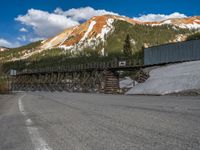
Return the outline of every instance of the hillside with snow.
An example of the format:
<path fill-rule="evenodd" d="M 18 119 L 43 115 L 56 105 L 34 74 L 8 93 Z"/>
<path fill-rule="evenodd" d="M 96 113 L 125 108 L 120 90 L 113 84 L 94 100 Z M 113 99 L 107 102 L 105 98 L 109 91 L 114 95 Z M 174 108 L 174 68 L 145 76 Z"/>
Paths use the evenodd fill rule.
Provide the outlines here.
<path fill-rule="evenodd" d="M 200 17 L 198 16 L 193 16 L 195 17 L 183 18 L 177 18 L 169 19 L 159 22 L 155 22 L 151 24 L 154 25 L 163 25 L 168 24 L 172 25 L 176 27 L 187 29 L 196 29 L 196 30 L 200 29 Z"/>
<path fill-rule="evenodd" d="M 176 93 L 189 90 L 199 90 L 200 88 L 200 61 L 194 61 L 190 62 L 186 62 L 167 66 L 166 66 L 155 69 L 150 72 L 150 78 L 146 80 L 146 82 L 139 84 L 138 84 L 125 94 L 128 94 L 126 95 L 139 94 L 148 94 L 163 95 L 172 93 Z"/>
<path fill-rule="evenodd" d="M 115 29 L 114 22 L 119 21 L 123 21 L 133 25 L 145 25 L 154 26 L 171 25 L 177 28 L 188 29 L 200 29 L 200 17 L 181 18 L 175 19 L 170 19 L 159 22 L 143 22 L 139 21 L 126 17 L 110 15 L 104 15 L 102 16 L 97 16 L 92 18 L 86 22 L 78 26 L 77 26 L 67 29 L 63 32 L 54 37 L 47 40 L 43 42 L 41 47 L 42 49 L 57 48 L 62 48 L 66 50 L 73 50 L 71 51 L 80 50 L 89 47 L 93 47 L 97 46 L 101 43 L 105 43 L 107 37 L 112 34 L 112 33 Z"/>
<path fill-rule="evenodd" d="M 111 33 L 114 29 L 113 22 L 116 20 L 124 20 L 127 18 L 123 17 L 108 15 L 104 15 L 106 16 L 100 16 L 94 17 L 86 22 L 82 24 L 79 26 L 77 26 L 67 29 L 63 32 L 58 35 L 43 42 L 41 48 L 43 49 L 56 48 L 54 47 L 61 48 L 62 48 L 66 50 L 79 50 L 85 48 L 99 45 L 101 42 L 105 42 L 106 38 L 107 35 Z M 134 23 L 134 22 L 127 19 L 128 23 Z"/>

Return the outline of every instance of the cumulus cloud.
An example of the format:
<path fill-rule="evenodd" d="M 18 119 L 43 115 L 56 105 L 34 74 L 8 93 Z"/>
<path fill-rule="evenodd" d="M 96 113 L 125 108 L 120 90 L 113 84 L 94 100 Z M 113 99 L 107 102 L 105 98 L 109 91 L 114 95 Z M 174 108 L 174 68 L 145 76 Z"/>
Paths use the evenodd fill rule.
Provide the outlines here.
<path fill-rule="evenodd" d="M 15 20 L 26 26 L 31 29 L 29 32 L 29 38 L 26 38 L 26 39 L 22 36 L 18 37 L 18 40 L 23 41 L 34 41 L 51 37 L 61 32 L 65 29 L 74 26 L 78 25 L 84 21 L 85 21 L 95 16 L 103 15 L 108 14 L 117 15 L 119 14 L 109 11 L 108 11 L 101 9 L 95 10 L 94 8 L 90 7 L 82 7 L 77 9 L 73 8 L 68 10 L 64 10 L 60 8 L 56 8 L 53 12 L 41 11 L 43 10 L 29 9 L 28 12 L 24 15 L 20 15 L 15 18 Z M 134 17 L 134 19 L 142 21 L 160 21 L 165 20 L 171 18 L 180 18 L 187 17 L 186 15 L 176 12 L 168 15 L 162 14 L 151 14 L 143 15 L 139 17 Z M 19 30 L 22 32 L 28 32 L 28 30 L 24 27 Z M 30 31 L 32 31 L 33 29 L 34 33 Z"/>
<path fill-rule="evenodd" d="M 83 21 L 87 20 L 94 16 L 97 16 L 106 14 L 110 14 L 116 15 L 118 14 L 104 10 L 96 10 L 90 7 L 83 7 L 85 8 L 70 9 L 65 11 L 60 8 L 58 8 L 51 13 L 46 11 L 31 9 L 28 10 L 27 14 L 23 15 L 19 15 L 15 20 L 19 22 L 32 28 L 35 33 L 37 37 L 43 37 L 47 38 L 55 35 L 67 28 L 77 25 L 78 25 Z M 25 31 L 24 29 L 21 30 Z"/>
<path fill-rule="evenodd" d="M 64 11 L 60 8 L 57 8 L 54 12 L 57 14 L 59 14 L 70 18 L 74 20 L 79 21 L 87 20 L 93 17 L 94 16 L 104 15 L 108 14 L 117 15 L 119 14 L 112 12 L 101 9 L 97 10 L 93 9 L 95 8 L 89 7 L 83 7 L 81 8 L 76 8 L 78 9 L 73 8 L 66 11 Z"/>
<path fill-rule="evenodd" d="M 0 39 L 0 46 L 9 47 L 9 48 L 18 47 L 20 46 L 20 43 L 18 42 L 11 42 L 5 39 L 1 38 Z"/>
<path fill-rule="evenodd" d="M 32 27 L 35 32 L 38 36 L 44 37 L 48 37 L 53 36 L 66 28 L 80 24 L 78 22 L 59 14 L 51 13 L 44 11 L 32 9 L 30 9 L 26 15 L 20 15 L 14 20 L 21 22 L 21 23 L 26 25 Z"/>
<path fill-rule="evenodd" d="M 148 22 L 161 21 L 166 20 L 170 18 L 183 18 L 188 17 L 184 14 L 182 14 L 178 12 L 173 13 L 168 15 L 162 14 L 151 14 L 143 15 L 139 17 L 134 17 L 134 19 L 141 21 Z"/>
<path fill-rule="evenodd" d="M 27 32 L 29 31 L 25 28 L 22 28 L 18 31 L 23 32 Z"/>

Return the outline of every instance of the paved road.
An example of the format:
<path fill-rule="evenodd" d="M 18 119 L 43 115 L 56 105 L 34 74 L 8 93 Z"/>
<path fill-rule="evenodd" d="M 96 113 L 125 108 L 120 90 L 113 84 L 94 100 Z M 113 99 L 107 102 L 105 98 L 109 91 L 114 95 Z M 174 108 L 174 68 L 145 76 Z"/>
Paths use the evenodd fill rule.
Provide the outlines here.
<path fill-rule="evenodd" d="M 52 93 L 38 92 L 33 93 L 19 93 L 14 95 L 4 96 L 0 95 L 0 150 L 200 150 L 200 97 L 179 97 L 167 96 L 161 97 L 139 96 L 122 96 L 100 95 L 91 94 L 63 93 L 56 92 Z"/>

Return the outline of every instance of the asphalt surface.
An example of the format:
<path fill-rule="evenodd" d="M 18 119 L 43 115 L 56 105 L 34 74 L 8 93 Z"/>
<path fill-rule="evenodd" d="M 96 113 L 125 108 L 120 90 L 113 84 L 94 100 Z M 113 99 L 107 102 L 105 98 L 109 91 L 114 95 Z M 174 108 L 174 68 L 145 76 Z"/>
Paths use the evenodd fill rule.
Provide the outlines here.
<path fill-rule="evenodd" d="M 18 93 L 11 95 L 0 95 L 0 150 L 200 150 L 200 97 L 187 97 L 165 96 L 161 97 L 157 96 L 127 96 L 105 95 L 85 94 L 58 92 L 30 92 L 28 93 Z"/>

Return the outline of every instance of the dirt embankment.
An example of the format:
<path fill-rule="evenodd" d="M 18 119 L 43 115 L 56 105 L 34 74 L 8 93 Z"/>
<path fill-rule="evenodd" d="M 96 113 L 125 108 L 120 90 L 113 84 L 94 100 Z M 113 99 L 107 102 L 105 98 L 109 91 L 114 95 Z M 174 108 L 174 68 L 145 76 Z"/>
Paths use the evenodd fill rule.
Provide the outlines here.
<path fill-rule="evenodd" d="M 9 80 L 8 75 L 7 77 L 3 71 L 2 70 L 2 66 L 0 61 L 0 94 L 5 94 L 9 93 Z"/>
<path fill-rule="evenodd" d="M 9 93 L 9 79 L 8 81 L 7 77 L 4 77 L 0 76 L 0 94 L 5 94 Z"/>

